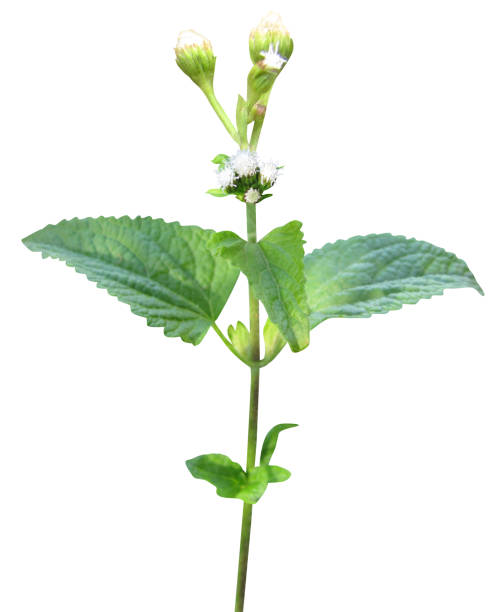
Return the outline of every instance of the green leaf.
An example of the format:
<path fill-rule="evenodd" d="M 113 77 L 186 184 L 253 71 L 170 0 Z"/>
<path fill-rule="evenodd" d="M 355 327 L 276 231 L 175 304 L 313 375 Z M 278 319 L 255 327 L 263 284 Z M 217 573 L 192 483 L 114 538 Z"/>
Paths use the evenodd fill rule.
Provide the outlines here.
<path fill-rule="evenodd" d="M 206 193 L 215 197 L 228 197 L 226 196 L 230 195 L 223 190 L 218 188 L 213 188 L 208 190 L 207 189 Z"/>
<path fill-rule="evenodd" d="M 225 154 L 219 154 L 215 156 L 215 157 L 212 161 L 213 164 L 224 166 L 224 165 L 228 159 L 229 161 L 230 156 Z"/>
<path fill-rule="evenodd" d="M 277 466 L 260 465 L 249 470 L 248 475 L 239 464 L 234 462 L 227 456 L 220 454 L 205 454 L 186 461 L 187 468 L 194 477 L 209 482 L 215 486 L 217 494 L 221 497 L 239 499 L 250 504 L 254 504 L 263 496 L 269 483 L 283 482 L 289 478 L 291 474 L 288 470 Z"/>
<path fill-rule="evenodd" d="M 250 344 L 250 335 L 248 330 L 242 322 L 238 321 L 236 327 L 230 325 L 228 329 L 228 335 L 236 351 L 246 359 L 250 361 L 251 357 Z"/>
<path fill-rule="evenodd" d="M 291 475 L 290 471 L 289 471 L 282 467 L 269 465 L 270 466 L 266 466 L 267 474 L 267 478 L 269 483 L 276 483 L 285 481 L 289 479 Z"/>
<path fill-rule="evenodd" d="M 253 288 L 255 294 L 263 303 L 270 319 L 275 323 L 293 351 L 299 351 L 307 347 L 309 340 L 308 306 L 306 300 L 303 256 L 304 257 L 301 222 L 293 221 L 284 226 L 274 229 L 257 243 L 247 242 L 232 232 L 221 232 L 214 235 L 211 243 L 218 248 L 218 252 L 241 270 L 247 277 Z"/>
<path fill-rule="evenodd" d="M 286 343 L 277 326 L 268 318 L 263 329 L 263 334 L 265 345 L 265 354 L 264 359 L 272 359 L 282 350 Z"/>
<path fill-rule="evenodd" d="M 270 430 L 266 436 L 261 450 L 260 463 L 262 465 L 268 465 L 271 459 L 276 447 L 279 434 L 284 430 L 298 426 L 297 424 L 292 424 L 287 423 L 283 424 L 280 424 L 274 427 Z"/>
<path fill-rule="evenodd" d="M 463 260 L 432 244 L 389 234 L 372 234 L 338 241 L 316 250 L 305 257 L 305 272 L 307 280 L 307 297 L 311 311 L 310 320 L 311 328 L 331 317 L 368 317 L 376 313 L 383 313 L 401 308 L 403 304 L 414 304 L 421 299 L 443 294 L 444 289 L 470 287 L 483 294 L 482 290 Z"/>
<path fill-rule="evenodd" d="M 267 470 L 263 467 L 256 467 L 249 470 L 247 481 L 245 485 L 240 490 L 236 496 L 238 498 L 249 504 L 255 504 L 262 496 L 265 492 L 269 481 Z"/>
<path fill-rule="evenodd" d="M 100 218 L 74 219 L 45 227 L 24 239 L 24 244 L 33 251 L 40 251 L 44 257 L 61 259 L 121 301 L 129 305 L 133 313 L 146 318 L 148 326 L 163 327 L 165 336 L 178 337 L 195 345 L 200 342 L 225 305 L 239 274 L 238 270 L 213 252 L 206 244 L 214 232 L 194 226 L 181 226 L 178 222 L 167 223 L 159 218 Z"/>
<path fill-rule="evenodd" d="M 226 456 L 222 454 L 205 454 L 186 461 L 186 465 L 193 477 L 204 480 L 216 486 L 218 496 L 231 498 L 236 497 L 247 484 L 247 475 L 239 464 L 232 461 Z"/>

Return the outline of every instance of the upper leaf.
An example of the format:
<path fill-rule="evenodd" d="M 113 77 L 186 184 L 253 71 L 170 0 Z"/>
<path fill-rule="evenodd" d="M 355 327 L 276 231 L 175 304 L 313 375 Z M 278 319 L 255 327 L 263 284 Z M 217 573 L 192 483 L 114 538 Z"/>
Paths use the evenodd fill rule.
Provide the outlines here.
<path fill-rule="evenodd" d="M 446 288 L 471 287 L 483 294 L 482 290 L 463 260 L 432 244 L 389 234 L 372 234 L 338 241 L 315 250 L 305 257 L 305 271 L 307 282 L 307 298 L 311 310 L 310 319 L 311 328 L 331 317 L 368 317 L 376 313 L 383 313 L 401 308 L 403 304 L 413 304 L 424 298 L 441 295 Z"/>
<path fill-rule="evenodd" d="M 309 342 L 309 330 L 308 309 L 305 292 L 304 257 L 301 222 L 293 221 L 284 226 L 274 229 L 258 242 L 247 242 L 232 232 L 221 232 L 213 235 L 212 244 L 218 247 L 218 252 L 243 271 L 253 288 L 256 297 L 262 301 L 270 318 L 277 326 L 293 351 L 305 349 Z"/>
<path fill-rule="evenodd" d="M 271 459 L 276 447 L 279 434 L 284 430 L 298 426 L 297 424 L 293 424 L 285 423 L 273 427 L 267 434 L 264 440 L 261 451 L 260 461 L 261 465 L 268 465 Z"/>
<path fill-rule="evenodd" d="M 216 255 L 206 243 L 214 232 L 194 226 L 181 226 L 178 222 L 167 223 L 159 218 L 100 218 L 74 219 L 45 227 L 24 239 L 24 244 L 31 250 L 41 252 L 43 256 L 61 259 L 121 301 L 130 305 L 132 312 L 146 318 L 148 326 L 163 327 L 166 337 L 180 337 L 187 342 L 198 344 L 219 315 L 227 300 L 240 272 L 224 259 Z"/>

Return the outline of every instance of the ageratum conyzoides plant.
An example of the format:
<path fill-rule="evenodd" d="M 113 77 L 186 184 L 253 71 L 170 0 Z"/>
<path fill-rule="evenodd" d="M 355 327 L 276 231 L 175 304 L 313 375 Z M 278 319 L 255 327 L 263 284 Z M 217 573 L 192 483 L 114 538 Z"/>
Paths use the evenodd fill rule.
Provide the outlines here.
<path fill-rule="evenodd" d="M 301 221 L 293 220 L 258 238 L 255 218 L 274 188 L 282 166 L 258 153 L 257 148 L 272 88 L 293 54 L 293 41 L 278 15 L 270 14 L 249 34 L 249 49 L 251 61 L 245 97 L 238 96 L 235 124 L 231 121 L 215 96 L 213 84 L 216 60 L 209 40 L 191 30 L 180 34 L 175 52 L 178 66 L 199 87 L 235 143 L 231 154 L 217 154 L 213 160 L 217 185 L 208 192 L 216 197 L 234 196 L 245 210 L 247 233 L 244 237 L 230 231 L 215 231 L 147 217 L 106 217 L 64 220 L 27 236 L 23 243 L 30 249 L 63 261 L 129 306 L 134 314 L 145 317 L 149 326 L 163 328 L 164 334 L 198 346 L 211 327 L 230 352 L 247 367 L 250 374 L 248 441 L 245 467 L 222 453 L 204 454 L 185 461 L 192 476 L 212 484 L 220 497 L 241 500 L 243 507 L 235 612 L 243 611 L 253 507 L 265 494 L 270 484 L 288 480 L 290 472 L 272 462 L 279 434 L 296 425 L 288 422 L 274 426 L 266 436 L 257 456 L 258 399 L 261 370 L 270 364 L 287 344 L 294 353 L 308 347 L 311 331 L 328 318 L 365 317 L 388 312 L 442 293 L 445 289 L 470 287 L 484 293 L 463 260 L 433 244 L 390 234 L 372 234 L 335 241 L 305 255 Z M 225 333 L 216 322 L 242 272 L 249 284 L 249 321 L 230 325 Z M 265 311 L 265 320 L 260 323 L 261 303 Z"/>

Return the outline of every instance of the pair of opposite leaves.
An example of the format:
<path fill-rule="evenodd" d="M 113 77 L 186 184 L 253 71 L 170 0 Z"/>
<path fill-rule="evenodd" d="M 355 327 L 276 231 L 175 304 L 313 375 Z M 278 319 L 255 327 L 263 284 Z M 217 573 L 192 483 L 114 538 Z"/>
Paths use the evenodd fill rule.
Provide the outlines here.
<path fill-rule="evenodd" d="M 162 327 L 166 336 L 178 337 L 195 345 L 199 344 L 224 307 L 241 271 L 245 274 L 269 315 L 263 334 L 272 351 L 287 342 L 293 351 L 303 350 L 309 344 L 309 330 L 330 317 L 368 317 L 375 313 L 384 313 L 435 295 L 441 295 L 446 288 L 471 287 L 483 293 L 467 265 L 453 254 L 426 242 L 388 234 L 372 234 L 338 241 L 304 255 L 301 222 L 294 221 L 273 230 L 256 243 L 249 243 L 232 232 L 216 232 L 150 218 L 94 218 L 65 220 L 36 232 L 22 240 L 29 249 L 41 252 L 43 256 L 61 259 L 122 301 L 130 305 L 132 312 L 146 318 L 149 326 Z M 245 329 L 240 323 L 229 331 L 234 344 Z"/>

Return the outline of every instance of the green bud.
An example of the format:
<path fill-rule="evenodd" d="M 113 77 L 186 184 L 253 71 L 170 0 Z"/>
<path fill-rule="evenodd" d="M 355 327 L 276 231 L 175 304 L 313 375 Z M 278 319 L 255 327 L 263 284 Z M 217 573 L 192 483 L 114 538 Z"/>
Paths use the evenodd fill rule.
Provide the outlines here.
<path fill-rule="evenodd" d="M 279 71 L 283 68 L 284 63 L 288 61 L 293 51 L 293 42 L 288 31 L 284 25 L 281 16 L 271 11 L 261 20 L 258 26 L 251 31 L 249 39 L 249 48 L 251 59 L 255 65 L 262 60 L 267 58 L 267 63 L 271 65 L 278 65 L 277 54 L 283 61 L 280 66 Z"/>
<path fill-rule="evenodd" d="M 181 70 L 188 76 L 203 90 L 206 88 L 212 88 L 216 59 L 213 53 L 211 42 L 200 34 L 192 30 L 186 30 L 179 34 L 178 41 L 175 49 L 176 57 L 176 61 Z"/>
<path fill-rule="evenodd" d="M 265 67 L 259 62 L 253 66 L 248 75 L 247 80 L 247 108 L 251 111 L 261 98 L 270 91 L 280 70 L 272 70 Z"/>

